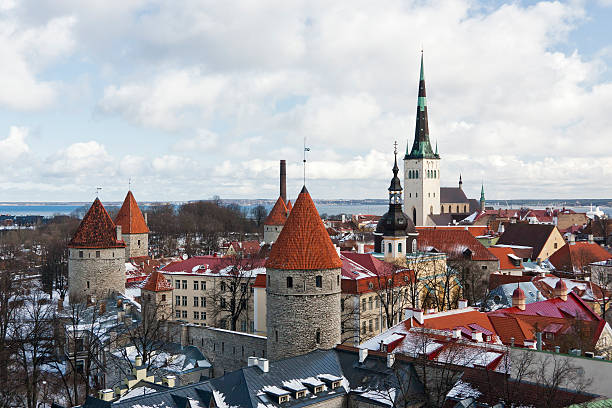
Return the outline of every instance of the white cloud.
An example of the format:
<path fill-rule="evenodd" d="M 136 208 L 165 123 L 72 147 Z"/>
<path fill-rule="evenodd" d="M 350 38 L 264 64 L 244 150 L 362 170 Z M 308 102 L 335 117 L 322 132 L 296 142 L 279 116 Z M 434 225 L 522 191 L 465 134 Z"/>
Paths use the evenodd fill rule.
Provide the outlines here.
<path fill-rule="evenodd" d="M 11 126 L 7 138 L 0 140 L 0 160 L 6 163 L 14 163 L 23 155 L 31 151 L 25 139 L 28 135 L 28 129 L 24 127 Z"/>
<path fill-rule="evenodd" d="M 115 176 L 115 167 L 112 165 L 113 159 L 107 152 L 104 146 L 95 141 L 74 143 L 63 149 L 48 157 L 45 167 L 46 172 L 54 176 L 72 178 L 82 181 L 90 177 L 100 178 L 105 177 L 109 179 Z"/>

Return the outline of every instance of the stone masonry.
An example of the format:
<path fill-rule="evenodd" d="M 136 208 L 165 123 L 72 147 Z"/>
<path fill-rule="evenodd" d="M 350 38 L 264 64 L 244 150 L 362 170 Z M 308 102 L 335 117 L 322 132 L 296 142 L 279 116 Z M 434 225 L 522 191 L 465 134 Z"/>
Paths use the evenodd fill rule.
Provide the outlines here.
<path fill-rule="evenodd" d="M 148 234 L 127 234 L 123 233 L 122 238 L 126 244 L 125 253 L 125 258 L 126 262 L 131 258 L 137 257 L 148 256 Z"/>
<path fill-rule="evenodd" d="M 341 288 L 340 269 L 314 270 L 282 270 L 268 268 L 267 273 L 267 307 L 268 359 L 275 360 L 304 354 L 316 349 L 330 349 L 341 342 L 340 325 L 341 314 L 340 309 Z M 317 276 L 321 276 L 321 287 L 316 287 Z M 288 278 L 292 279 L 292 287 L 288 287 Z"/>
<path fill-rule="evenodd" d="M 125 248 L 90 249 L 82 248 L 69 248 L 69 298 L 71 303 L 81 301 L 93 296 L 99 299 L 107 298 L 111 293 L 123 293 L 125 289 Z"/>

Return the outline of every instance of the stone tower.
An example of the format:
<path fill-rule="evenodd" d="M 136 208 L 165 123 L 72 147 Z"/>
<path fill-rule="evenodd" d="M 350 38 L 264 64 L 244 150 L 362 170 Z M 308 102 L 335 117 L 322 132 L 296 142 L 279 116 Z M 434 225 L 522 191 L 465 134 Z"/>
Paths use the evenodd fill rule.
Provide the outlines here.
<path fill-rule="evenodd" d="M 96 198 L 88 212 L 84 217 L 68 245 L 69 251 L 69 298 L 71 303 L 90 300 L 94 298 L 103 299 L 114 293 L 123 293 L 125 289 L 125 244 L 122 239 L 121 226 L 116 226 L 98 198 Z"/>
<path fill-rule="evenodd" d="M 274 206 L 268 215 L 264 223 L 264 242 L 268 244 L 274 243 L 277 239 L 279 235 L 282 230 L 287 218 L 288 210 L 283 200 L 282 196 L 279 196 Z"/>
<path fill-rule="evenodd" d="M 165 320 L 172 317 L 172 293 L 173 289 L 172 285 L 164 276 L 161 272 L 154 270 L 148 277 L 141 290 L 141 294 L 142 312 L 146 315 L 145 322 L 150 321 L 153 319 Z"/>
<path fill-rule="evenodd" d="M 389 211 L 383 215 L 379 221 L 375 233 L 375 252 L 384 254 L 385 261 L 392 262 L 406 259 L 406 253 L 413 252 L 416 250 L 416 238 L 418 234 L 413 221 L 402 211 L 402 189 L 400 180 L 398 176 L 399 169 L 397 165 L 397 150 L 395 150 L 395 160 L 393 170 L 393 177 L 389 189 Z"/>
<path fill-rule="evenodd" d="M 423 60 L 423 55 L 421 55 L 421 64 L 415 134 L 414 140 L 411 150 L 407 148 L 404 160 L 404 180 L 405 187 L 404 198 L 406 209 L 414 224 L 419 226 L 426 225 L 429 214 L 439 214 L 440 210 L 440 155 L 432 150 L 429 135 Z"/>
<path fill-rule="evenodd" d="M 130 258 L 148 256 L 148 238 L 149 230 L 146 222 L 131 191 L 128 192 L 122 206 L 115 219 L 115 224 L 122 227 L 122 231 L 123 239 L 126 245 L 125 256 L 126 263 Z"/>
<path fill-rule="evenodd" d="M 316 349 L 330 349 L 341 341 L 340 323 L 341 269 L 342 263 L 328 235 L 307 189 L 303 187 L 276 242 L 271 249 L 270 255 L 266 263 L 267 275 L 266 295 L 267 303 L 267 354 L 269 359 L 275 360 L 304 354 Z"/>

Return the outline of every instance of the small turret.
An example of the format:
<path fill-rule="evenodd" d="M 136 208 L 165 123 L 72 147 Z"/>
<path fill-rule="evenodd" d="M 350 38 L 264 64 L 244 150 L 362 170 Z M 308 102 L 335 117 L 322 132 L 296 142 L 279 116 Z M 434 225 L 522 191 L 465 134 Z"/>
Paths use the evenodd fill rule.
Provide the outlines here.
<path fill-rule="evenodd" d="M 460 173 L 459 181 L 458 185 L 461 190 L 462 188 L 462 184 L 463 184 L 462 180 L 462 176 Z"/>
<path fill-rule="evenodd" d="M 512 295 L 512 306 L 517 308 L 521 310 L 525 310 L 526 306 L 526 297 L 524 292 L 517 283 L 517 289 L 515 289 Z"/>
<path fill-rule="evenodd" d="M 553 296 L 556 297 L 560 298 L 561 300 L 566 301 L 567 299 L 567 292 L 568 294 L 567 286 L 563 279 L 561 277 L 557 282 L 554 289 L 553 290 Z"/>

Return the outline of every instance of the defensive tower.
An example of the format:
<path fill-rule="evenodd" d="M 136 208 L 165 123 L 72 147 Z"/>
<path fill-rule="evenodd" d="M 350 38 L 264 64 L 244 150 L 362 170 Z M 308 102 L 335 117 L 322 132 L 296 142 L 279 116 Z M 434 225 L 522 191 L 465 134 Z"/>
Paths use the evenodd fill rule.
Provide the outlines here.
<path fill-rule="evenodd" d="M 148 256 L 148 238 L 149 230 L 145 219 L 131 191 L 128 191 L 122 206 L 116 217 L 115 222 L 116 226 L 121 226 L 123 239 L 126 245 L 125 256 L 127 262 L 130 258 Z"/>

